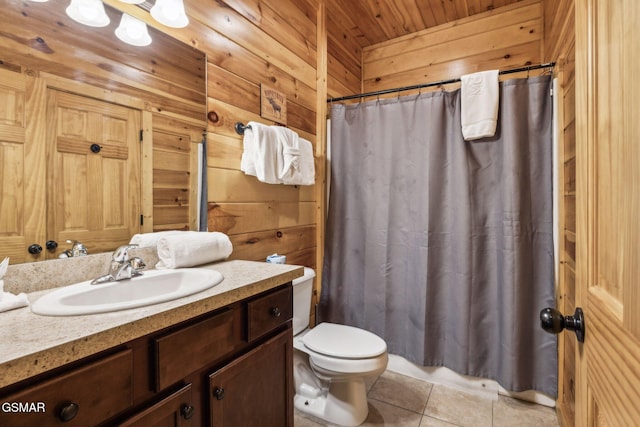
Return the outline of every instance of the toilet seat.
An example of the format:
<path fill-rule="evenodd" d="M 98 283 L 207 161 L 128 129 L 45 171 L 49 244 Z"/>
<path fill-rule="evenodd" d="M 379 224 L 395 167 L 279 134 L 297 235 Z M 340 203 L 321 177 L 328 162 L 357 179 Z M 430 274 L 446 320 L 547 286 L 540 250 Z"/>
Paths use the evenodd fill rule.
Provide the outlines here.
<path fill-rule="evenodd" d="M 325 322 L 317 325 L 301 338 L 302 343 L 310 350 L 317 354 L 333 358 L 362 360 L 363 359 L 374 358 L 381 355 L 386 352 L 387 348 L 385 341 L 373 333 L 357 328 L 349 326 Z"/>

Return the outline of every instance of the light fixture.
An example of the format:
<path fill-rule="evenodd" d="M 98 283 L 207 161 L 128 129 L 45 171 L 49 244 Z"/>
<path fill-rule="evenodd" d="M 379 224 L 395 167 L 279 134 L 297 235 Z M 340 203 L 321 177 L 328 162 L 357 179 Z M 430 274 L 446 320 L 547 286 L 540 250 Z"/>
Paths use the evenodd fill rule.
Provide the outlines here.
<path fill-rule="evenodd" d="M 28 1 L 35 2 L 46 2 L 49 0 L 30 0 Z"/>
<path fill-rule="evenodd" d="M 184 8 L 183 0 L 156 0 L 155 5 L 150 10 L 151 16 L 157 21 L 166 26 L 176 28 L 182 28 L 188 25 L 189 21 Z"/>
<path fill-rule="evenodd" d="M 152 40 L 148 32 L 146 24 L 142 21 L 128 14 L 123 13 L 120 24 L 115 31 L 117 37 L 124 42 L 134 46 L 146 46 L 150 44 Z"/>
<path fill-rule="evenodd" d="M 67 15 L 77 22 L 88 26 L 97 27 L 105 27 L 111 22 L 105 11 L 102 1 L 98 0 L 71 0 L 70 4 L 66 9 Z"/>
<path fill-rule="evenodd" d="M 130 4 L 140 4 L 145 2 L 145 0 L 120 0 L 120 2 Z"/>

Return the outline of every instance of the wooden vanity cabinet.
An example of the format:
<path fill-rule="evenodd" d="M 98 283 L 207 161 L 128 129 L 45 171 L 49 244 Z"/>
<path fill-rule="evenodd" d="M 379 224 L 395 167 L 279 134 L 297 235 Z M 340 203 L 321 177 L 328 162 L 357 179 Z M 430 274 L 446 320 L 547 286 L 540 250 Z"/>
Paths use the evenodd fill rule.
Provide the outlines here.
<path fill-rule="evenodd" d="M 195 427 L 242 426 L 293 427 L 292 306 L 292 287 L 289 283 L 282 286 L 135 340 L 82 361 L 26 381 L 24 388 L 17 384 L 0 391 L 0 403 L 23 402 L 46 402 L 43 412 L 23 413 L 0 411 L 0 426 L 100 426 L 155 427 L 168 426 Z"/>

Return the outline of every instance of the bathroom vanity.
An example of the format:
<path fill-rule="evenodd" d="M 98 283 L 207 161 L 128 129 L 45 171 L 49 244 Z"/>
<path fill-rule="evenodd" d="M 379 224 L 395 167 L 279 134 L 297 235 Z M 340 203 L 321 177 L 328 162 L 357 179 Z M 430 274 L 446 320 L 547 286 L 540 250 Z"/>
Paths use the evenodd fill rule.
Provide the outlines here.
<path fill-rule="evenodd" d="M 35 315 L 27 308 L 1 313 L 2 330 L 0 334 L 0 426 L 94 425 L 149 426 L 293 426 L 292 329 L 292 280 L 302 275 L 302 267 L 242 261 L 230 261 L 211 265 L 226 277 L 222 283 L 204 292 L 162 304 L 110 313 L 83 316 L 49 317 Z M 32 301 L 47 291 L 29 294 Z"/>

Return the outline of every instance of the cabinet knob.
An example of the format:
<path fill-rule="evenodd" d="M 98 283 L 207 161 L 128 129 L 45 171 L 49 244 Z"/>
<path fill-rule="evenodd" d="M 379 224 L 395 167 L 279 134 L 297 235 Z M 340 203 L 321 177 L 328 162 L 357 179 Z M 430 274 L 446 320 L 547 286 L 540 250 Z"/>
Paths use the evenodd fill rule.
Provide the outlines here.
<path fill-rule="evenodd" d="M 60 409 L 59 413 L 59 417 L 62 422 L 66 422 L 70 421 L 75 418 L 79 411 L 79 407 L 76 403 L 70 402 L 63 405 Z"/>
<path fill-rule="evenodd" d="M 223 399 L 225 394 L 225 390 L 224 389 L 220 387 L 216 387 L 213 391 L 213 393 L 214 397 L 218 400 L 222 400 Z"/>
<path fill-rule="evenodd" d="M 101 151 L 102 147 L 100 145 L 93 143 L 95 144 L 91 144 L 90 148 L 91 152 L 95 153 L 99 153 Z"/>
<path fill-rule="evenodd" d="M 41 253 L 42 251 L 42 246 L 34 243 L 35 244 L 31 244 L 28 248 L 28 252 L 31 254 L 36 255 Z"/>
<path fill-rule="evenodd" d="M 45 245 L 48 250 L 54 250 L 58 247 L 58 243 L 57 242 L 53 240 L 50 240 L 46 242 L 46 245 Z"/>
<path fill-rule="evenodd" d="M 195 410 L 194 406 L 186 404 L 184 405 L 183 405 L 180 412 L 182 417 L 187 420 L 191 418 L 195 414 Z"/>
<path fill-rule="evenodd" d="M 276 317 L 274 318 L 280 317 L 281 313 L 280 309 L 278 307 L 274 307 L 270 309 L 270 313 L 272 317 Z"/>

